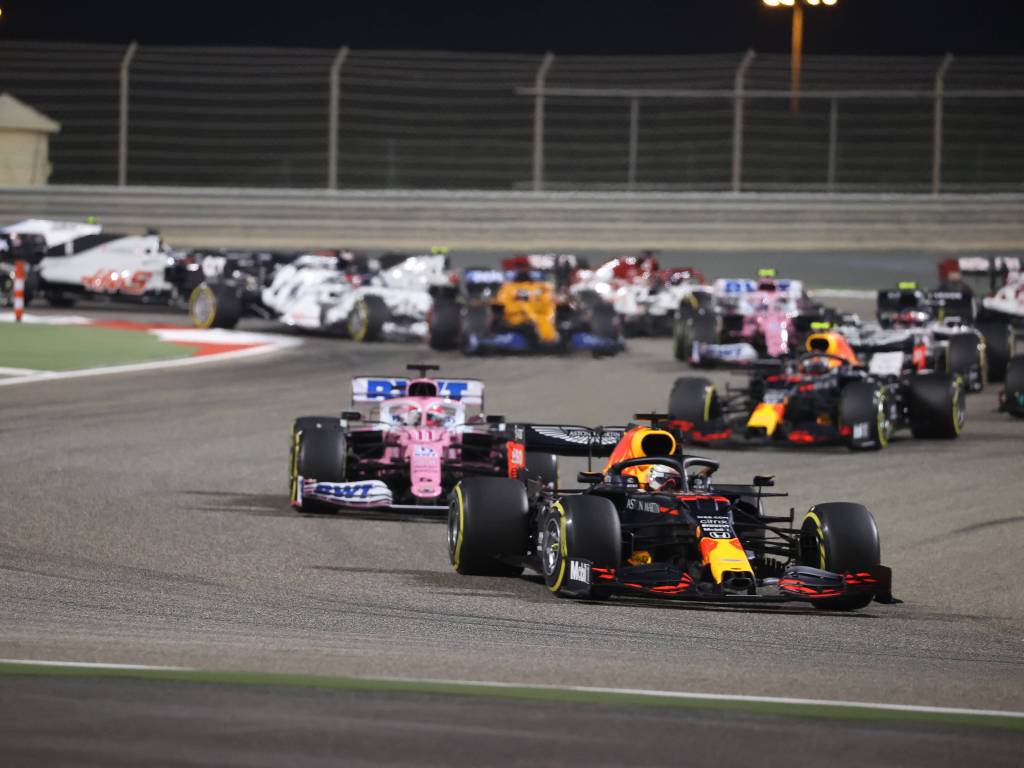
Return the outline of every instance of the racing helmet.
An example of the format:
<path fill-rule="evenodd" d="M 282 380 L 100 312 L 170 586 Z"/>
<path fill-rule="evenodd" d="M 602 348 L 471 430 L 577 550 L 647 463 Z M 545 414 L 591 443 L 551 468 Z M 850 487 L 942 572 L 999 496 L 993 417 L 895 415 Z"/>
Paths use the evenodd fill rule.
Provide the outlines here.
<path fill-rule="evenodd" d="M 678 490 L 682 488 L 682 479 L 679 471 L 675 468 L 664 465 L 657 464 L 652 466 L 648 472 L 647 483 L 648 490 L 652 492 L 661 492 L 674 490 Z"/>
<path fill-rule="evenodd" d="M 429 427 L 440 427 L 445 425 L 448 419 L 448 415 L 444 407 L 438 404 L 434 404 L 426 409 L 426 422 Z"/>
<path fill-rule="evenodd" d="M 419 426 L 421 417 L 419 408 L 410 402 L 393 409 L 391 414 L 392 420 L 395 424 L 407 426 Z"/>

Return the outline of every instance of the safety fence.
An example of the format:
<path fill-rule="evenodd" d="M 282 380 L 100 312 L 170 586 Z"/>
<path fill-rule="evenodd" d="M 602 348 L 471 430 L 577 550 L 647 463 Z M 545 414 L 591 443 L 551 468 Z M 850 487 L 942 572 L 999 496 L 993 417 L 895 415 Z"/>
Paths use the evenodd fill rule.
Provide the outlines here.
<path fill-rule="evenodd" d="M 787 55 L 757 55 L 603 57 L 400 51 L 169 47 L 6 42 L 0 48 L 0 87 L 63 124 L 52 144 L 53 183 L 308 188 L 561 190 L 657 190 L 963 192 L 1024 191 L 1024 59 L 991 57 L 805 57 L 798 105 L 789 89 Z"/>

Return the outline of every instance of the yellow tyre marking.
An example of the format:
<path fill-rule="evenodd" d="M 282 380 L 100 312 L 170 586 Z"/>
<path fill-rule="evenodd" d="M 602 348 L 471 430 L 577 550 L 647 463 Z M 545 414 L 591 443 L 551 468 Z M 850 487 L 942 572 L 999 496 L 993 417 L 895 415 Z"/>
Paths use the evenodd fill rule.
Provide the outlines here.
<path fill-rule="evenodd" d="M 195 326 L 202 329 L 207 329 L 211 327 L 215 320 L 216 316 L 216 300 L 212 290 L 204 283 L 197 286 L 190 295 L 190 316 Z M 209 295 L 213 311 L 209 313 L 204 321 L 198 322 L 194 314 L 194 306 L 201 292 Z"/>
<path fill-rule="evenodd" d="M 567 555 L 566 528 L 566 514 L 561 502 L 556 502 L 552 507 L 558 509 L 560 514 L 560 546 L 561 554 L 559 571 L 555 583 L 549 586 L 550 591 L 556 593 L 560 588 L 563 582 L 565 573 Z"/>
<path fill-rule="evenodd" d="M 298 466 L 300 441 L 302 433 L 301 430 L 293 430 L 292 462 L 291 475 L 291 500 L 295 502 L 298 498 Z"/>
<path fill-rule="evenodd" d="M 361 301 L 355 305 L 354 312 L 362 316 L 363 322 L 359 327 L 357 333 L 353 334 L 350 327 L 350 334 L 355 341 L 359 342 L 363 341 L 367 333 L 368 319 L 368 314 L 365 307 L 365 302 Z"/>
<path fill-rule="evenodd" d="M 460 564 L 461 550 L 463 541 L 464 521 L 464 511 L 463 498 L 461 492 L 461 484 L 457 484 L 455 490 L 458 506 L 458 514 L 459 518 L 457 539 L 454 553 L 452 557 L 452 565 L 457 570 Z"/>
<path fill-rule="evenodd" d="M 819 543 L 820 562 L 819 566 L 822 570 L 826 570 L 826 559 L 825 538 L 823 532 L 823 525 L 813 509 L 807 513 L 805 518 L 813 521 L 816 527 Z"/>
<path fill-rule="evenodd" d="M 706 390 L 704 406 L 704 421 L 706 425 L 710 420 L 710 414 L 712 399 L 715 393 L 715 385 L 709 385 Z"/>
<path fill-rule="evenodd" d="M 958 436 L 961 432 L 961 426 L 958 416 L 959 408 L 958 410 L 959 395 L 962 385 L 962 379 L 958 376 L 954 381 L 954 387 L 952 409 L 952 416 L 954 433 Z"/>
<path fill-rule="evenodd" d="M 884 393 L 880 393 L 880 406 L 878 410 L 877 421 L 877 429 L 880 448 L 884 448 L 888 445 L 889 437 L 884 428 L 887 415 L 887 398 Z"/>

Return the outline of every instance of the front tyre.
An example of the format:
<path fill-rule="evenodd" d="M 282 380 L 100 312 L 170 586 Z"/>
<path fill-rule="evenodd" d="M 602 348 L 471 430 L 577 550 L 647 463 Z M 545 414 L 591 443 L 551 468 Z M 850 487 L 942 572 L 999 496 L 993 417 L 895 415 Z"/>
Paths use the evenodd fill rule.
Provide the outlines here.
<path fill-rule="evenodd" d="M 884 448 L 888 445 L 893 429 L 887 392 L 868 382 L 855 381 L 848 384 L 842 389 L 840 397 L 839 416 L 840 428 L 844 434 L 848 432 L 847 443 L 851 450 L 878 449 Z"/>
<path fill-rule="evenodd" d="M 356 342 L 371 342 L 380 340 L 385 322 L 390 318 L 390 312 L 386 304 L 380 296 L 369 294 L 362 297 L 356 302 L 346 322 L 348 334 Z"/>
<path fill-rule="evenodd" d="M 870 511 L 861 504 L 843 502 L 818 504 L 809 510 L 804 519 L 800 529 L 798 563 L 802 565 L 842 574 L 864 570 L 880 564 L 880 541 L 876 523 Z M 873 593 L 820 600 L 813 603 L 816 608 L 832 610 L 853 610 L 865 607 L 873 600 Z"/>
<path fill-rule="evenodd" d="M 1024 354 L 1011 358 L 1006 370 L 1004 396 L 1005 410 L 1016 418 L 1024 419 Z"/>
<path fill-rule="evenodd" d="M 947 371 L 955 375 L 960 375 L 969 386 L 972 391 L 979 391 L 984 388 L 988 381 L 986 346 L 982 337 L 974 333 L 963 333 L 954 335 L 950 338 L 946 357 Z"/>
<path fill-rule="evenodd" d="M 448 532 L 448 554 L 453 568 L 462 575 L 517 576 L 523 572 L 522 566 L 508 564 L 508 560 L 517 561 L 525 558 L 528 545 L 528 521 L 529 509 L 525 485 L 520 481 L 507 478 L 481 477 L 469 477 L 457 484 L 449 497 Z"/>
<path fill-rule="evenodd" d="M 239 288 L 218 283 L 211 284 L 204 282 L 194 288 L 189 297 L 189 315 L 195 327 L 203 329 L 216 328 L 232 329 L 236 326 L 242 314 L 242 303 Z"/>
<path fill-rule="evenodd" d="M 600 588 L 593 585 L 592 567 L 614 569 L 620 565 L 622 550 L 620 521 L 614 504 L 608 499 L 596 496 L 581 495 L 562 497 L 541 517 L 538 534 L 542 575 L 550 591 L 560 597 L 586 597 L 601 600 L 609 595 Z"/>
<path fill-rule="evenodd" d="M 346 482 L 347 446 L 346 435 L 337 417 L 301 417 L 294 422 L 290 442 L 289 475 L 290 498 L 293 506 L 303 511 L 314 512 L 334 511 L 330 506 L 316 501 L 303 499 L 299 485 L 303 479 L 312 479 L 323 482 Z"/>
<path fill-rule="evenodd" d="M 457 349 L 461 332 L 461 307 L 453 301 L 447 300 L 435 300 L 430 317 L 428 344 L 433 350 L 450 350 Z"/>
<path fill-rule="evenodd" d="M 953 439 L 959 436 L 964 426 L 966 415 L 966 399 L 964 382 L 960 376 L 941 373 L 927 373 L 913 376 L 909 382 L 910 427 L 915 438 Z"/>

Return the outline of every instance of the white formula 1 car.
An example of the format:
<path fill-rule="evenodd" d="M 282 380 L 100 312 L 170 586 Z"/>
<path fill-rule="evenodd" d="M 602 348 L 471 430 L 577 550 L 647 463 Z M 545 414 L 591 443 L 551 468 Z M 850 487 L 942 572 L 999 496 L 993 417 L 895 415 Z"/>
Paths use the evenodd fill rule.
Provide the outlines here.
<path fill-rule="evenodd" d="M 4 303 L 5 288 L 15 258 L 23 259 L 30 265 L 26 282 L 26 302 L 42 296 L 53 306 L 70 306 L 78 299 L 86 298 L 140 302 L 168 303 L 188 294 L 187 273 L 182 264 L 182 256 L 169 250 L 158 234 L 128 235 L 105 232 L 100 224 L 30 219 L 0 229 L 0 273 L 6 278 L 0 282 L 0 303 Z"/>
<path fill-rule="evenodd" d="M 306 254 L 289 261 L 276 263 L 266 276 L 233 268 L 231 260 L 218 276 L 210 276 L 193 291 L 190 301 L 190 315 L 198 327 L 232 327 L 244 316 L 249 315 L 272 319 L 301 329 L 343 333 L 358 341 L 424 339 L 427 334 L 427 316 L 432 304 L 431 288 L 451 282 L 447 256 L 443 252 L 416 256 L 386 255 L 375 259 L 345 251 L 335 255 Z"/>
<path fill-rule="evenodd" d="M 622 320 L 626 335 L 670 335 L 673 330 L 673 321 L 681 304 L 695 309 L 711 302 L 711 289 L 700 272 L 692 267 L 662 268 L 651 252 L 638 256 L 629 256 L 611 259 L 593 270 L 580 270 L 570 292 L 582 297 L 595 296 L 611 304 Z"/>

